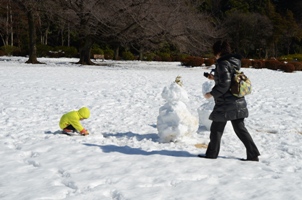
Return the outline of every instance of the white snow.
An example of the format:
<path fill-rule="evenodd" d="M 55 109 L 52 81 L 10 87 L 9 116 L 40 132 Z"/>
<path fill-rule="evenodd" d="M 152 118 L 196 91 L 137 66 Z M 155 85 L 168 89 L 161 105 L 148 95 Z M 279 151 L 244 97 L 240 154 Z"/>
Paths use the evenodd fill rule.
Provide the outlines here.
<path fill-rule="evenodd" d="M 211 113 L 214 107 L 215 103 L 213 98 L 209 98 L 211 99 L 208 99 L 197 109 L 199 118 L 199 126 L 203 126 L 207 129 L 205 130 L 210 130 L 210 127 L 212 122 L 213 121 L 209 120 L 209 116 Z M 214 81 L 207 81 L 202 84 L 202 95 L 203 95 L 211 91 L 212 87 L 214 87 L 215 83 Z"/>
<path fill-rule="evenodd" d="M 199 125 L 197 118 L 190 113 L 189 109 L 186 105 L 189 101 L 188 95 L 186 91 L 182 86 L 182 82 L 178 75 L 175 81 L 171 83 L 169 87 L 165 86 L 162 92 L 162 97 L 167 101 L 164 105 L 159 108 L 159 115 L 157 118 L 157 128 L 159 136 L 159 142 L 174 142 L 185 139 L 185 138 L 195 136 L 197 130 Z M 181 82 L 177 83 L 178 79 Z"/>
<path fill-rule="evenodd" d="M 73 64 L 77 59 L 62 58 L 58 59 L 41 58 L 37 60 L 47 63 L 37 65 L 25 64 L 27 58 L 17 57 L 0 57 L 0 92 L 1 96 L 0 107 L 0 170 L 0 200 L 58 200 L 62 199 L 75 200 L 110 200 L 140 200 L 144 199 L 179 200 L 232 200 L 253 199 L 257 200 L 278 199 L 299 200 L 302 195 L 302 119 L 301 114 L 302 100 L 302 72 L 286 73 L 264 69 L 243 69 L 253 83 L 253 93 L 246 97 L 250 114 L 245 123 L 261 153 L 260 162 L 241 162 L 237 158 L 246 158 L 244 147 L 231 129 L 226 129 L 223 136 L 219 158 L 214 160 L 199 158 L 195 155 L 205 152 L 206 148 L 200 148 L 209 141 L 209 132 L 205 126 L 200 126 L 196 134 L 176 142 L 164 143 L 160 142 L 157 127 L 157 119 L 160 107 L 167 102 L 161 95 L 164 87 L 170 85 L 179 74 L 182 78 L 183 85 L 188 95 L 187 108 L 194 117 L 199 118 L 198 108 L 209 103 L 203 96 L 202 86 L 207 80 L 202 74 L 209 69 L 203 68 L 185 68 L 176 62 L 168 62 L 110 61 L 100 62 L 101 66 L 81 66 Z M 64 113 L 87 105 L 91 111 L 91 117 L 81 122 L 91 135 L 84 137 L 79 136 L 72 137 L 56 134 L 60 117 Z"/>

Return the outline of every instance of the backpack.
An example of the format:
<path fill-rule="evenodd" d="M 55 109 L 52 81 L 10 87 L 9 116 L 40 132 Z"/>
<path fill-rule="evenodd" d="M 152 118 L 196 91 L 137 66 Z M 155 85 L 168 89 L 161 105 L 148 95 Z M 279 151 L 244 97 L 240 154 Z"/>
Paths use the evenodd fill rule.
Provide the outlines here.
<path fill-rule="evenodd" d="M 235 71 L 235 72 L 232 78 L 230 90 L 233 95 L 237 97 L 243 97 L 251 93 L 252 89 L 251 81 L 249 79 L 244 73 L 234 69 Z"/>

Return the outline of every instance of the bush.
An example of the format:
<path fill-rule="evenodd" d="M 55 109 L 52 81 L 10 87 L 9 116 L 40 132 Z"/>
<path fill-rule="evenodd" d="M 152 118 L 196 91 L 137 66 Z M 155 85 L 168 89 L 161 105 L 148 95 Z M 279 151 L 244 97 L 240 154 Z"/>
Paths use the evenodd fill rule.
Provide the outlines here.
<path fill-rule="evenodd" d="M 50 52 L 54 51 L 53 47 L 46 45 L 39 44 L 41 45 L 37 45 L 37 56 L 40 57 L 45 57 L 50 56 L 50 54 L 49 56 Z"/>
<path fill-rule="evenodd" d="M 5 45 L 1 47 L 0 50 L 4 52 L 4 55 L 8 55 L 9 56 L 13 55 L 14 52 L 19 52 L 20 50 L 20 48 L 13 46 L 7 45 Z"/>
<path fill-rule="evenodd" d="M 101 48 L 97 47 L 93 47 L 91 50 L 91 55 L 98 54 L 104 55 L 104 52 Z"/>
<path fill-rule="evenodd" d="M 215 60 L 211 58 L 204 58 L 204 64 L 207 66 L 213 66 L 211 65 L 215 64 Z"/>
<path fill-rule="evenodd" d="M 278 58 L 278 61 L 283 62 L 285 61 L 286 62 L 289 60 L 293 59 L 287 56 L 280 56 L 282 57 Z"/>
<path fill-rule="evenodd" d="M 158 55 L 156 53 L 153 59 L 155 61 L 162 61 L 162 58 Z"/>
<path fill-rule="evenodd" d="M 187 57 L 189 56 L 185 54 L 173 54 L 171 55 L 172 61 L 177 61 L 181 62 L 183 60 Z"/>
<path fill-rule="evenodd" d="M 5 55 L 4 51 L 0 49 L 0 56 L 4 56 Z"/>
<path fill-rule="evenodd" d="M 143 57 L 143 60 L 149 61 L 153 61 L 156 55 L 153 53 L 148 52 L 150 53 L 145 53 Z"/>
<path fill-rule="evenodd" d="M 172 61 L 172 59 L 170 55 L 170 53 L 169 53 L 162 52 L 158 53 L 157 57 L 158 56 L 160 61 Z"/>
<path fill-rule="evenodd" d="M 294 65 L 295 69 L 295 71 L 302 71 L 302 63 L 300 62 L 287 62 L 290 64 Z"/>
<path fill-rule="evenodd" d="M 289 54 L 291 55 L 281 56 L 279 59 L 279 60 L 291 62 L 289 61 L 302 61 L 302 54 Z"/>
<path fill-rule="evenodd" d="M 266 61 L 265 62 L 265 67 L 272 70 L 276 70 L 279 69 L 281 62 L 280 62 L 276 60 L 268 60 Z"/>
<path fill-rule="evenodd" d="M 111 49 L 108 49 L 104 50 L 104 55 L 105 59 L 113 59 L 114 55 L 114 51 Z"/>
<path fill-rule="evenodd" d="M 77 57 L 78 52 L 76 48 L 75 47 L 61 46 L 57 46 L 59 47 L 55 47 L 55 50 L 58 52 L 62 52 L 58 54 L 60 55 L 58 56 L 62 57 L 64 56 L 65 57 Z"/>
<path fill-rule="evenodd" d="M 251 64 L 253 68 L 258 69 L 264 68 L 264 62 L 260 60 L 255 60 L 251 61 Z"/>
<path fill-rule="evenodd" d="M 25 52 L 20 49 L 22 48 L 17 48 L 13 51 L 12 55 L 15 56 L 24 56 L 27 54 Z"/>
<path fill-rule="evenodd" d="M 135 57 L 131 52 L 127 51 L 126 51 L 122 53 L 122 58 L 125 60 L 134 60 L 135 58 Z"/>
<path fill-rule="evenodd" d="M 181 60 L 181 64 L 182 66 L 193 67 L 202 66 L 203 62 L 204 64 L 204 59 L 200 57 L 190 56 L 187 57 Z"/>
<path fill-rule="evenodd" d="M 295 66 L 292 64 L 286 63 L 288 64 L 282 63 L 280 66 L 280 68 L 282 71 L 291 73 L 291 72 L 295 71 Z"/>
<path fill-rule="evenodd" d="M 247 59 L 242 59 L 241 62 L 241 67 L 244 68 L 250 68 L 248 67 L 252 66 L 252 64 L 251 60 Z"/>

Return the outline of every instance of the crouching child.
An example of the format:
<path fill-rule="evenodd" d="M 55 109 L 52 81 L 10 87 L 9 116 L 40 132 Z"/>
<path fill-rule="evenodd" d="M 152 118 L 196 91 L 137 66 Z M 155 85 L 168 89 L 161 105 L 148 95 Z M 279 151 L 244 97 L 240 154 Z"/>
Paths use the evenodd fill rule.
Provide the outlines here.
<path fill-rule="evenodd" d="M 62 129 L 64 134 L 68 134 L 69 135 L 75 132 L 79 132 L 80 134 L 84 136 L 89 134 L 89 132 L 84 128 L 80 122 L 81 120 L 88 119 L 90 116 L 90 111 L 87 107 L 83 107 L 76 111 L 77 110 L 66 113 L 61 117 L 59 124 L 60 128 Z"/>

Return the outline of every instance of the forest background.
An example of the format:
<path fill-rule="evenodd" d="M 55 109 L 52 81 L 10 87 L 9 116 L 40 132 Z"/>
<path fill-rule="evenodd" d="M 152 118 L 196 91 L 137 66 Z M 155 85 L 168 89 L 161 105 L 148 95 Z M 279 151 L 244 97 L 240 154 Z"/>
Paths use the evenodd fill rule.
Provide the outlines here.
<path fill-rule="evenodd" d="M 211 47 L 214 41 L 221 39 L 228 39 L 234 48 L 234 52 L 241 54 L 245 58 L 263 60 L 273 58 L 277 60 L 302 61 L 302 1 L 292 0 L 117 0 L 113 1 L 97 0 L 0 0 L 0 55 L 29 56 L 28 63 L 39 63 L 36 57 L 79 57 L 79 64 L 94 64 L 91 59 L 97 54 L 104 55 L 105 59 L 173 61 L 185 61 L 189 56 L 202 59 L 203 64 L 211 56 Z M 302 66 L 296 66 L 295 70 L 302 70 Z M 210 65 L 214 61 L 210 60 L 208 64 Z"/>

